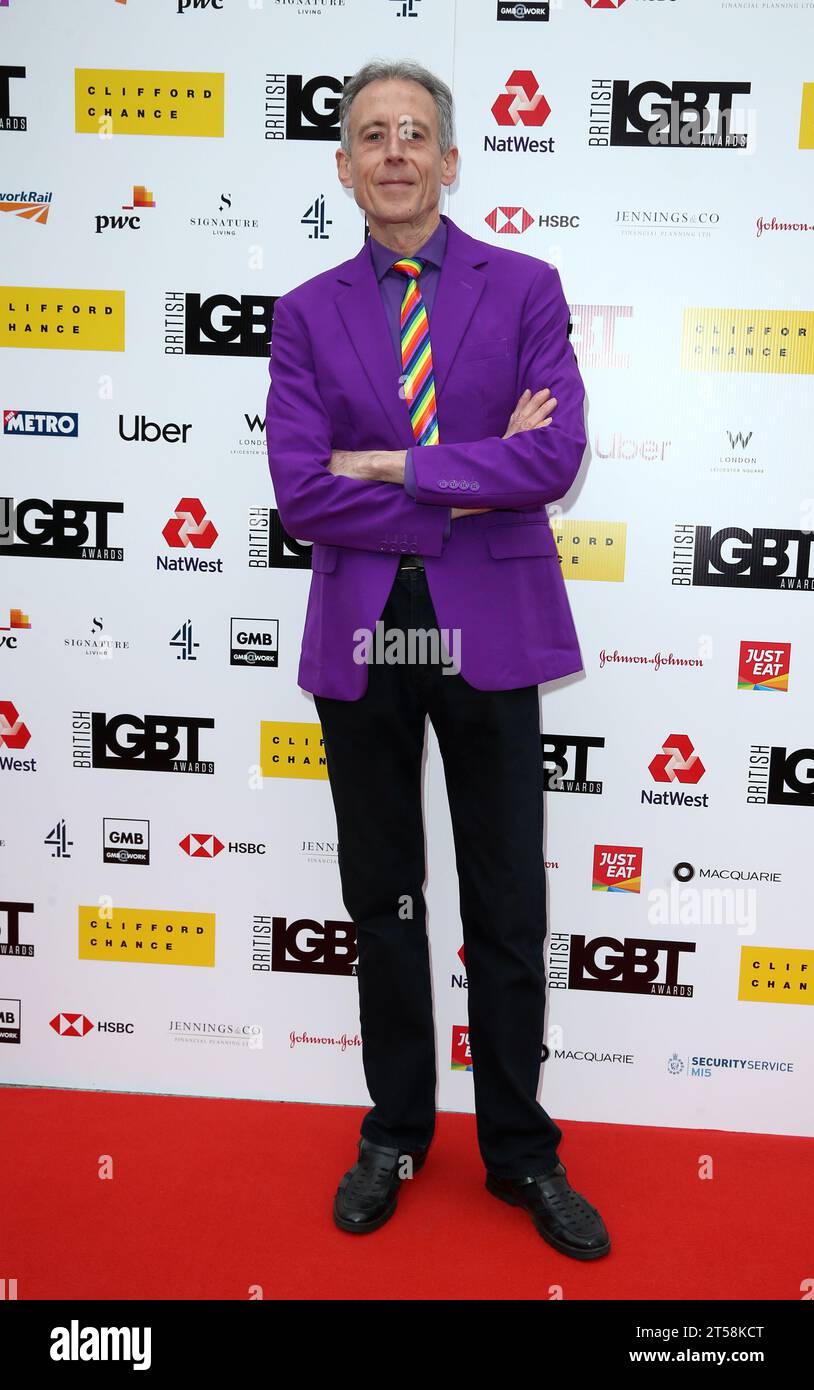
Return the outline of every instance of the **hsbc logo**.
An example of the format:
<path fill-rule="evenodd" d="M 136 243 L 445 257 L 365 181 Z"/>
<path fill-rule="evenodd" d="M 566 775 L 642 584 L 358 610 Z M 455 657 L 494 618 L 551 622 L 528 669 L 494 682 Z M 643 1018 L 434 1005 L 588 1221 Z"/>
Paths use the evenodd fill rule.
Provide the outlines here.
<path fill-rule="evenodd" d="M 224 845 L 215 834 L 188 834 L 188 835 L 179 842 L 180 847 L 188 856 L 196 858 L 214 858 L 224 849 Z"/>
<path fill-rule="evenodd" d="M 539 214 L 535 216 L 522 206 L 498 205 L 484 219 L 488 226 L 498 234 L 522 234 L 534 225 L 560 229 L 579 227 L 580 219 L 578 215 L 558 214 Z"/>
<path fill-rule="evenodd" d="M 85 1037 L 93 1028 L 93 1023 L 82 1013 L 63 1013 L 56 1014 L 50 1021 L 50 1026 L 60 1037 Z"/>

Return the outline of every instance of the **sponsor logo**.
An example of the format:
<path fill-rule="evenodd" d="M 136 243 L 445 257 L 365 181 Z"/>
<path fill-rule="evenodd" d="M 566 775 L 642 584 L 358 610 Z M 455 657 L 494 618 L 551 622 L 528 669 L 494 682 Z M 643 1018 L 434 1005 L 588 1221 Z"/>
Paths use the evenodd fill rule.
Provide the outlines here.
<path fill-rule="evenodd" d="M 800 807 L 814 807 L 814 747 L 802 747 L 789 751 L 785 746 L 753 745 L 750 749 L 747 774 L 747 804 L 769 804 Z"/>
<path fill-rule="evenodd" d="M 671 582 L 673 586 L 708 586 L 767 590 L 814 591 L 814 559 L 812 552 L 813 532 L 798 529 L 754 527 L 751 531 L 734 525 L 714 529 L 705 525 L 680 524 L 674 527 Z"/>
<path fill-rule="evenodd" d="M 681 941 L 666 941 L 632 937 L 620 940 L 607 936 L 592 938 L 555 932 L 549 944 L 548 989 L 567 989 L 688 998 L 693 996 L 693 985 L 679 979 L 682 967 L 682 955 L 695 953 L 696 943 Z"/>
<path fill-rule="evenodd" d="M 216 72 L 76 68 L 75 73 L 75 132 L 109 137 L 117 134 L 224 137 L 224 74 Z"/>
<path fill-rule="evenodd" d="M 203 912 L 163 911 L 116 906 L 103 910 L 93 905 L 80 905 L 78 909 L 78 959 L 95 961 L 212 967 L 215 963 L 215 914 Z"/>
<path fill-rule="evenodd" d="M 74 351 L 125 351 L 125 293 L 118 290 L 59 288 L 35 286 L 0 286 L 0 347 L 50 349 Z"/>
<path fill-rule="evenodd" d="M 752 641 L 741 641 L 739 650 L 738 683 L 738 690 L 788 692 L 791 643 L 776 643 L 771 645 Z"/>
<path fill-rule="evenodd" d="M 736 106 L 737 98 L 750 95 L 751 83 L 735 81 L 679 80 L 667 83 L 656 80 L 645 80 L 633 85 L 626 79 L 594 79 L 591 84 L 587 143 L 592 147 L 620 146 L 628 148 L 659 147 L 746 149 L 749 135 L 741 129 L 748 112 Z"/>
<path fill-rule="evenodd" d="M 202 731 L 215 729 L 215 719 L 193 716 L 150 714 L 142 716 L 129 713 L 108 714 L 101 711 L 75 710 L 72 719 L 73 767 L 79 769 L 98 768 L 141 771 L 213 774 L 214 762 L 199 758 Z"/>
<path fill-rule="evenodd" d="M 23 191 L 18 193 L 8 193 L 0 192 L 0 213 L 9 213 L 29 222 L 35 222 L 40 225 L 46 225 L 53 196 L 53 192 L 41 193 L 30 191 Z"/>
<path fill-rule="evenodd" d="M 260 734 L 260 765 L 262 776 L 267 777 L 328 780 L 327 765 L 320 723 L 273 721 L 261 721 Z"/>
<path fill-rule="evenodd" d="M 636 847 L 598 844 L 594 846 L 592 887 L 593 891 L 640 893 L 643 851 L 642 847 Z"/>
<path fill-rule="evenodd" d="M 626 539 L 627 522 L 599 522 L 561 518 L 552 520 L 552 531 L 559 555 L 563 575 L 567 579 L 607 582 L 623 582 L 625 573 Z"/>
<path fill-rule="evenodd" d="M 814 1001 L 809 985 L 814 973 L 814 950 L 770 947 L 752 947 L 743 946 L 741 950 L 738 995 L 738 999 L 744 1001 L 786 1004 L 810 1004 Z"/>
<path fill-rule="evenodd" d="M 78 427 L 78 414 L 69 412 L 41 411 L 14 409 L 3 410 L 3 433 L 12 437 L 43 436 L 55 438 L 77 437 L 79 432 Z"/>
<path fill-rule="evenodd" d="M 705 307 L 685 307 L 683 314 L 681 366 L 685 371 L 811 374 L 814 370 L 814 310 L 791 310 Z"/>
<path fill-rule="evenodd" d="M 571 736 L 541 735 L 544 786 L 546 790 L 579 793 L 602 794 L 603 781 L 588 777 L 588 756 L 591 749 L 604 748 L 605 742 L 604 738 L 577 735 Z"/>

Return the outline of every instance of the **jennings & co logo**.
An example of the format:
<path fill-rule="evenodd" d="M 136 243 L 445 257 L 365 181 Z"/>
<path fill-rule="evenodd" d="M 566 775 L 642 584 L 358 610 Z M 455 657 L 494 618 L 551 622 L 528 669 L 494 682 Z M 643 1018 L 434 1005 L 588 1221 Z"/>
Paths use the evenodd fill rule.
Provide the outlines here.
<path fill-rule="evenodd" d="M 224 136 L 224 73 L 210 72 L 76 68 L 75 73 L 75 132 L 112 135 L 118 134 L 218 137 Z"/>
<path fill-rule="evenodd" d="M 125 347 L 125 292 L 117 290 L 83 289 L 0 285 L 0 347 L 124 352 Z"/>
<path fill-rule="evenodd" d="M 795 591 L 814 591 L 814 558 L 812 554 L 813 532 L 800 529 L 755 527 L 750 530 L 734 525 L 714 529 L 707 525 L 679 524 L 674 527 L 671 582 L 674 587 L 706 586 Z"/>
<path fill-rule="evenodd" d="M 327 781 L 327 765 L 320 723 L 261 721 L 260 736 L 260 764 L 263 777 L 318 779 Z"/>
<path fill-rule="evenodd" d="M 619 993 L 628 993 L 689 998 L 693 996 L 693 985 L 679 980 L 683 954 L 693 954 L 696 950 L 696 943 L 632 938 L 618 940 L 606 935 L 590 939 L 584 936 L 559 932 L 553 934 L 548 949 L 548 983 L 550 989 L 573 989 Z"/>
<path fill-rule="evenodd" d="M 78 958 L 88 960 L 211 967 L 215 964 L 215 914 L 202 912 L 160 911 L 149 909 L 118 907 L 104 911 L 97 905 L 80 905 L 78 909 Z"/>
<path fill-rule="evenodd" d="M 810 1004 L 814 1002 L 809 986 L 814 974 L 814 950 L 785 948 L 741 946 L 738 1000 L 784 1004 Z"/>
<path fill-rule="evenodd" d="M 77 769 L 102 768 L 162 772 L 214 774 L 214 762 L 199 758 L 201 731 L 215 729 L 215 719 L 190 716 L 115 714 L 77 710 L 73 712 L 72 729 L 73 767 Z"/>
<path fill-rule="evenodd" d="M 702 307 L 686 307 L 683 313 L 681 368 L 687 371 L 810 374 L 814 371 L 814 311 L 798 309 L 765 309 Z"/>

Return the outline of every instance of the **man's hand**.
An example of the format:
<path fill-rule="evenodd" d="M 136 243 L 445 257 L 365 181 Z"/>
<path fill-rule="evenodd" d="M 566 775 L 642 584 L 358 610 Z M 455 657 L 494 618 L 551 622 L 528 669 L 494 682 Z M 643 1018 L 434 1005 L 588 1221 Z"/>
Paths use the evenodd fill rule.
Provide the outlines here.
<path fill-rule="evenodd" d="M 362 451 L 333 450 L 328 468 L 331 473 L 369 481 L 385 481 L 403 485 L 406 450 L 380 450 Z"/>
<path fill-rule="evenodd" d="M 551 423 L 551 414 L 558 403 L 547 387 L 533 394 L 527 388 L 522 394 L 511 416 L 503 438 L 507 438 L 516 433 L 547 426 Z"/>
<path fill-rule="evenodd" d="M 557 404 L 556 398 L 552 396 L 547 387 L 534 394 L 527 388 L 522 394 L 511 416 L 503 438 L 507 438 L 516 433 L 549 425 L 551 416 Z M 473 509 L 453 508 L 450 515 L 453 520 L 463 516 L 480 514 L 492 510 L 492 508 L 477 508 Z"/>

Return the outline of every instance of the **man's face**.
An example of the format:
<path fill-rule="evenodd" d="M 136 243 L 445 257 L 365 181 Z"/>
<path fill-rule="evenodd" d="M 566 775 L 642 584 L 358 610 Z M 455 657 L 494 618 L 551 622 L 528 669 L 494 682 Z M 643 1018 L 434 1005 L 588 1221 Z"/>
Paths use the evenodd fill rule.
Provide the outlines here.
<path fill-rule="evenodd" d="M 364 209 L 371 223 L 390 224 L 398 223 L 419 224 L 438 206 L 442 186 L 452 184 L 456 174 L 458 150 L 454 147 L 443 156 L 440 150 L 437 111 L 433 97 L 421 84 L 398 80 L 378 80 L 365 86 L 352 103 L 350 117 L 351 158 L 340 149 L 336 154 L 340 182 L 347 188 L 352 188 L 358 205 Z"/>

